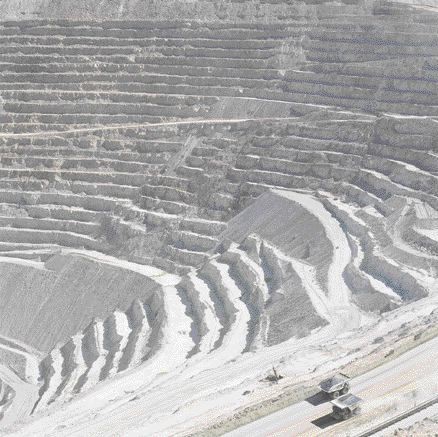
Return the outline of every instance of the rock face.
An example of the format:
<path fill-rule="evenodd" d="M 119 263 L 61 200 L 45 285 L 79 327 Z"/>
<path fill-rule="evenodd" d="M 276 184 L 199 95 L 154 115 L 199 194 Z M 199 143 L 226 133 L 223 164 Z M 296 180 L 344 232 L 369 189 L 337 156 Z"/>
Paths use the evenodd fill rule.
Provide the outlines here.
<path fill-rule="evenodd" d="M 66 341 L 72 333 L 84 329 L 94 317 L 105 318 L 117 307 L 126 311 L 134 299 L 148 300 L 158 288 L 157 284 L 136 273 L 129 273 L 123 269 L 109 266 L 76 256 L 55 256 L 46 263 L 46 269 L 16 264 L 0 263 L 0 289 L 2 294 L 1 325 L 0 329 L 2 334 L 28 344 L 39 351 L 48 352 L 59 342 Z"/>
<path fill-rule="evenodd" d="M 211 368 L 287 341 L 293 342 L 330 328 L 335 333 L 358 328 L 366 320 L 428 297 L 436 285 L 438 266 L 438 123 L 438 63 L 437 14 L 407 5 L 371 1 L 328 3 L 171 1 L 76 3 L 60 1 L 0 1 L 0 242 L 0 336 L 14 340 L 13 346 L 0 345 L 0 359 L 29 381 L 39 376 L 35 413 L 92 389 L 101 381 L 150 363 L 150 377 L 209 359 Z"/>
<path fill-rule="evenodd" d="M 193 1 L 181 0 L 172 0 L 163 4 L 152 0 L 105 0 L 98 3 L 92 3 L 81 0 L 74 6 L 70 3 L 62 0 L 13 0 L 0 3 L 0 11 L 6 20 L 39 19 L 88 20 L 158 20 L 174 21 L 176 16 L 182 20 L 205 20 L 214 22 L 223 20 L 244 21 L 261 21 L 266 20 L 275 21 L 288 19 L 294 21 L 299 14 L 309 18 L 318 11 L 311 3 L 307 4 L 301 2 L 289 3 L 278 2 L 274 0 L 266 1 L 244 1 L 219 3 L 208 0 Z M 346 14 L 353 4 L 358 8 L 368 9 L 371 7 L 356 1 L 347 1 L 341 6 Z M 327 8 L 327 11 L 333 10 L 333 6 Z"/>

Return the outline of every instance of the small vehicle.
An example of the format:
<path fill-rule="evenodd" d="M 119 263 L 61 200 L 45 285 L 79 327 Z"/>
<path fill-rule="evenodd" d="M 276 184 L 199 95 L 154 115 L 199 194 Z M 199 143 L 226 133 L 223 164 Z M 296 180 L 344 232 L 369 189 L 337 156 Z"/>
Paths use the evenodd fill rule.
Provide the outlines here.
<path fill-rule="evenodd" d="M 360 413 L 360 406 L 362 402 L 362 399 L 350 393 L 349 393 L 331 401 L 332 407 L 333 405 L 333 410 L 331 414 L 335 419 L 340 420 L 345 420 L 350 418 L 354 415 Z"/>
<path fill-rule="evenodd" d="M 333 376 L 332 377 L 322 381 L 319 385 L 320 389 L 325 393 L 326 393 L 333 399 L 337 398 L 341 395 L 348 393 L 350 389 L 349 380 L 350 378 L 346 375 L 342 373 L 338 373 Z"/>

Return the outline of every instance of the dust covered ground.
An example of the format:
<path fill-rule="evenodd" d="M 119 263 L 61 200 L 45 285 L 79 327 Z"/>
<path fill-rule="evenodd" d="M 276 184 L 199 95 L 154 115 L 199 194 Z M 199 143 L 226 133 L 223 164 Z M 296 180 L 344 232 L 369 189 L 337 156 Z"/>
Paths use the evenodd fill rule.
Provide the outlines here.
<path fill-rule="evenodd" d="M 404 382 L 390 365 L 391 360 L 410 366 L 418 349 L 418 368 L 409 373 L 409 384 L 423 386 L 419 372 L 435 335 L 438 292 L 438 93 L 437 11 L 431 6 L 368 0 L 336 2 L 233 1 L 135 1 L 71 2 L 60 0 L 0 1 L 0 341 L 0 406 L 6 433 L 19 436 L 105 435 L 156 436 L 226 431 L 286 406 L 294 411 L 284 424 L 287 431 L 300 414 L 319 414 L 328 405 L 301 408 L 304 396 L 313 394 L 316 380 L 341 369 L 356 377 L 368 399 L 367 414 L 348 424 L 361 430 L 376 410 L 391 414 L 410 405 L 409 390 L 398 386 L 402 402 L 360 380 L 373 371 L 375 386 Z M 319 431 L 313 420 L 296 420 L 305 436 Z M 285 377 L 276 385 L 266 380 L 274 365 Z"/>

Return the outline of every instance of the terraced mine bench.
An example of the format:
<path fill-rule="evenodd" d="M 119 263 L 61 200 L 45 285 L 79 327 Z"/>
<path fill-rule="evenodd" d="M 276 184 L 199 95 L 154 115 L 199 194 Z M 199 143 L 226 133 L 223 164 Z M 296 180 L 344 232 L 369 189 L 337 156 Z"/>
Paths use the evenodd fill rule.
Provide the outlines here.
<path fill-rule="evenodd" d="M 129 393 L 167 378 L 176 380 L 240 365 L 248 357 L 263 357 L 267 348 L 280 360 L 280 347 L 290 359 L 297 344 L 321 345 L 340 333 L 363 329 L 367 320 L 375 321 L 432 295 L 438 264 L 438 185 L 437 62 L 438 56 L 437 15 L 412 7 L 368 1 L 318 5 L 263 2 L 256 11 L 252 3 L 236 1 L 219 6 L 205 1 L 172 5 L 186 18 L 176 22 L 166 9 L 160 19 L 142 19 L 131 10 L 123 17 L 90 21 L 81 17 L 1 21 L 0 26 L 0 229 L 0 334 L 17 342 L 0 350 L 0 358 L 38 392 L 31 408 L 36 417 L 126 371 L 118 380 Z M 173 420 L 178 420 L 182 400 L 175 408 Z M 113 409 L 116 416 L 124 414 L 124 407 Z M 242 383 L 239 374 L 231 384 Z"/>

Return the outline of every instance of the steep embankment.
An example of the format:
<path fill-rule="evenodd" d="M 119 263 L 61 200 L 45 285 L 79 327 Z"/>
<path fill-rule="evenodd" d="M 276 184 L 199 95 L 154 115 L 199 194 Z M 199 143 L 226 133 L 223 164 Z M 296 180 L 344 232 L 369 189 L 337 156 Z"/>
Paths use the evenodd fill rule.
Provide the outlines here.
<path fill-rule="evenodd" d="M 249 390 L 257 394 L 268 369 L 280 363 L 293 375 L 313 372 L 318 365 L 353 359 L 355 348 L 367 346 L 368 328 L 380 333 L 387 321 L 395 329 L 406 304 L 427 311 L 436 293 L 438 264 L 435 228 L 438 214 L 437 99 L 438 64 L 437 15 L 404 5 L 367 1 L 317 4 L 270 2 L 103 1 L 98 4 L 57 0 L 0 2 L 0 40 L 0 300 L 0 334 L 12 340 L 0 342 L 0 358 L 33 383 L 38 377 L 38 400 L 33 412 L 36 422 L 22 432 L 29 435 L 62 434 L 166 433 L 200 415 L 244 403 Z M 350 335 L 351 342 L 338 343 L 339 335 Z"/>
<path fill-rule="evenodd" d="M 94 317 L 105 319 L 116 307 L 125 312 L 133 300 L 137 298 L 145 301 L 150 298 L 157 289 L 157 284 L 138 274 L 128 272 L 115 266 L 108 266 L 80 256 L 56 255 L 38 268 L 32 265 L 12 261 L 0 264 L 0 293 L 2 301 L 0 323 L 0 333 L 28 344 L 42 352 L 48 352 L 59 342 L 67 340 L 69 336 L 86 327 Z"/>

